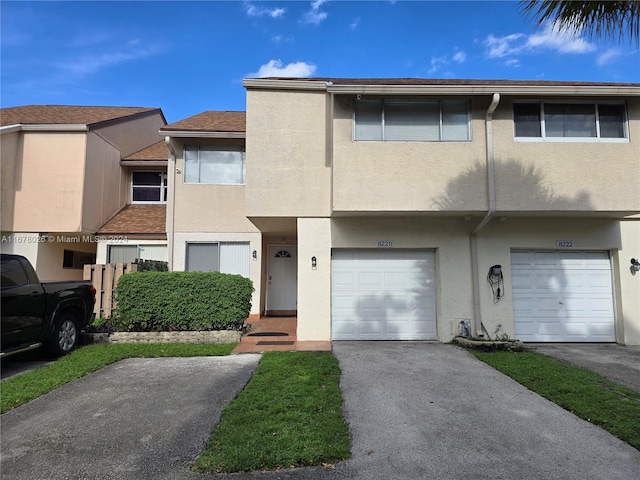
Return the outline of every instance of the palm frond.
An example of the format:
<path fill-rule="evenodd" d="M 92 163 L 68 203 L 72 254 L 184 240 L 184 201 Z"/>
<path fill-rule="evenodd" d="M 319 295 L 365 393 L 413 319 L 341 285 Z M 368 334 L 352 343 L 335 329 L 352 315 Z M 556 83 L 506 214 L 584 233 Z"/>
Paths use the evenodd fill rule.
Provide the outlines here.
<path fill-rule="evenodd" d="M 524 14 L 534 19 L 539 26 L 551 23 L 560 29 L 575 34 L 584 34 L 590 38 L 613 39 L 623 40 L 627 35 L 630 40 L 640 44 L 640 0 L 586 1 L 538 0 L 523 0 L 518 3 Z"/>

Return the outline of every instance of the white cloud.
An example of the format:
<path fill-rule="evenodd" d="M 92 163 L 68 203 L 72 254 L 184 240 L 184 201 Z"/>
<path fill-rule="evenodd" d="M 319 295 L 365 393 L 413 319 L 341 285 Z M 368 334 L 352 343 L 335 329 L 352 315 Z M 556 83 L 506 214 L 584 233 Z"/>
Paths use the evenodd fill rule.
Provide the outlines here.
<path fill-rule="evenodd" d="M 283 16 L 285 12 L 285 8 L 268 8 L 252 4 L 246 1 L 244 5 L 246 13 L 249 17 L 255 17 L 268 16 L 272 18 L 279 18 Z"/>
<path fill-rule="evenodd" d="M 452 60 L 458 63 L 464 63 L 466 60 L 467 56 L 465 52 L 461 51 L 458 51 L 453 55 Z"/>
<path fill-rule="evenodd" d="M 598 66 L 602 66 L 612 62 L 616 58 L 622 55 L 624 53 L 620 49 L 612 48 L 598 56 L 596 63 Z"/>
<path fill-rule="evenodd" d="M 315 24 L 319 24 L 323 21 L 328 17 L 327 13 L 320 10 L 321 6 L 327 1 L 325 0 L 314 0 L 311 4 L 310 10 L 305 13 L 302 19 L 302 23 Z"/>
<path fill-rule="evenodd" d="M 61 70 L 80 76 L 82 76 L 94 73 L 102 69 L 122 63 L 133 61 L 152 56 L 159 53 L 160 49 L 156 47 L 144 47 L 142 48 L 133 48 L 129 50 L 107 52 L 99 54 L 94 54 L 72 59 L 64 62 L 59 62 L 56 66 Z M 130 46 L 135 46 L 135 43 L 129 43 Z"/>
<path fill-rule="evenodd" d="M 304 62 L 296 62 L 285 65 L 279 60 L 271 60 L 259 68 L 258 72 L 249 74 L 248 78 L 282 77 L 310 77 L 315 71 L 317 67 L 312 64 Z"/>
<path fill-rule="evenodd" d="M 514 58 L 509 58 L 511 59 L 507 59 L 504 63 L 505 66 L 510 67 L 516 68 L 520 67 L 520 62 L 519 60 Z"/>
<path fill-rule="evenodd" d="M 431 67 L 428 71 L 427 73 L 431 75 L 435 73 L 440 70 L 443 66 L 448 65 L 450 62 L 447 56 L 445 55 L 446 56 L 436 57 L 432 57 L 430 61 Z"/>
<path fill-rule="evenodd" d="M 358 28 L 360 24 L 361 20 L 361 17 L 358 17 L 354 19 L 354 20 L 349 26 L 350 30 L 354 30 Z"/>
<path fill-rule="evenodd" d="M 595 45 L 588 42 L 582 38 L 562 30 L 551 24 L 547 24 L 542 32 L 531 35 L 528 39 L 525 46 L 526 49 L 534 50 L 540 48 L 544 48 L 557 51 L 561 53 L 573 53 L 578 54 L 591 52 L 595 50 Z"/>
<path fill-rule="evenodd" d="M 596 49 L 595 45 L 586 41 L 578 35 L 569 33 L 558 28 L 552 24 L 547 24 L 541 32 L 528 35 L 517 33 L 501 37 L 497 37 L 492 34 L 488 35 L 482 43 L 485 47 L 485 53 L 488 58 L 508 58 L 504 65 L 511 66 L 519 66 L 519 62 L 512 58 L 518 55 L 531 54 L 547 51 L 554 51 L 561 54 L 583 54 L 592 52 Z"/>

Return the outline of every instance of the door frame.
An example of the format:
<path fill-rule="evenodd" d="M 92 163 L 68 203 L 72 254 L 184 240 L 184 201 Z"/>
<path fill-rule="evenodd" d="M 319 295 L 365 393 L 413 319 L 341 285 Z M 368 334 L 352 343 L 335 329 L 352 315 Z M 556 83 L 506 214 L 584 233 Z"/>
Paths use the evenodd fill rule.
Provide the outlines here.
<path fill-rule="evenodd" d="M 293 316 L 297 315 L 297 280 L 298 252 L 298 244 L 268 244 L 267 249 L 266 276 L 265 312 L 265 316 Z M 295 283 L 296 287 L 295 292 L 295 302 L 296 308 L 288 310 L 271 310 L 269 304 L 270 290 L 269 280 L 271 256 L 271 249 L 285 249 L 287 248 L 295 248 L 296 252 L 296 266 Z"/>

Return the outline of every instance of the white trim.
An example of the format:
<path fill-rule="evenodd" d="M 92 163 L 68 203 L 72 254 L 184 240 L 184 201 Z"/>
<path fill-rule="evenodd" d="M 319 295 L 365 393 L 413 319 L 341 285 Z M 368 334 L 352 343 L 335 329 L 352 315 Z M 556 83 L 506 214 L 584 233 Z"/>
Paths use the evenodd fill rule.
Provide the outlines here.
<path fill-rule="evenodd" d="M 224 132 L 202 131 L 174 131 L 160 130 L 159 134 L 169 137 L 190 138 L 204 138 L 227 139 L 242 139 L 246 138 L 246 132 Z"/>

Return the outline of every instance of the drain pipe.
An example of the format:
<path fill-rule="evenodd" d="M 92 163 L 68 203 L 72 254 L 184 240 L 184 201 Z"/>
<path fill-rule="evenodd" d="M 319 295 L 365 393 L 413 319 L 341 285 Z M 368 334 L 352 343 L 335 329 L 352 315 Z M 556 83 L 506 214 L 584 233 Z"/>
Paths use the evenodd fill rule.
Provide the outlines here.
<path fill-rule="evenodd" d="M 473 332 L 474 336 L 478 336 L 481 324 L 480 313 L 480 296 L 479 273 L 477 241 L 477 233 L 488 224 L 496 211 L 495 180 L 492 123 L 493 115 L 500 101 L 500 94 L 494 93 L 491 103 L 487 110 L 485 118 L 486 146 L 487 186 L 488 192 L 488 210 L 485 216 L 482 220 L 474 229 L 471 233 L 470 238 L 472 277 L 474 311 L 473 322 Z"/>
<path fill-rule="evenodd" d="M 167 243 L 168 265 L 169 271 L 173 271 L 174 243 L 174 226 L 175 190 L 176 168 L 176 155 L 175 150 L 171 142 L 171 137 L 165 135 L 165 141 L 170 153 L 168 161 L 168 166 L 167 177 L 169 181 L 168 190 L 169 195 L 167 209 Z"/>

